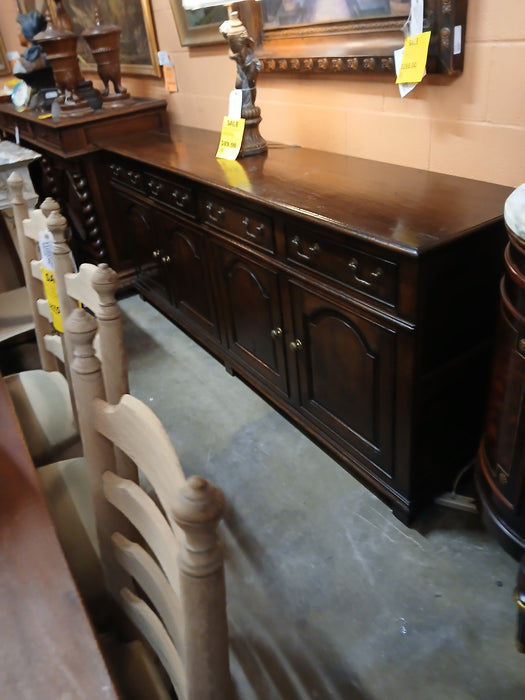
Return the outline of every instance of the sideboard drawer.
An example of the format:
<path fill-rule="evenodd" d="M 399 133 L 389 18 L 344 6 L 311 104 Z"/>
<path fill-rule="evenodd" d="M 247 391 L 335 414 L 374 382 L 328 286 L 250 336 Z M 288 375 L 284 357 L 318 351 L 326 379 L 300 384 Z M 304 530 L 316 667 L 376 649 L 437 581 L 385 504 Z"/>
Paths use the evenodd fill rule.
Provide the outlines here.
<path fill-rule="evenodd" d="M 275 252 L 275 247 L 273 225 L 272 219 L 257 211 L 251 211 L 233 206 L 228 202 L 206 195 L 201 202 L 201 216 L 205 223 L 237 237 L 269 252 Z"/>
<path fill-rule="evenodd" d="M 109 164 L 112 179 L 115 181 L 144 193 L 145 191 L 145 187 L 143 174 L 138 165 L 131 163 L 127 163 L 124 161 L 114 161 Z"/>
<path fill-rule="evenodd" d="M 373 298 L 394 307 L 396 306 L 397 270 L 397 265 L 392 262 L 350 247 L 338 244 L 321 237 L 317 238 L 314 234 L 301 230 L 295 230 L 286 232 L 286 254 L 289 261 L 303 265 Z"/>
<path fill-rule="evenodd" d="M 195 203 L 195 198 L 192 189 L 186 185 L 182 184 L 175 179 L 169 180 L 162 178 L 155 174 L 149 173 L 145 173 L 145 179 L 146 191 L 149 197 L 171 208 L 173 208 L 187 215 L 194 216 L 196 208 Z"/>

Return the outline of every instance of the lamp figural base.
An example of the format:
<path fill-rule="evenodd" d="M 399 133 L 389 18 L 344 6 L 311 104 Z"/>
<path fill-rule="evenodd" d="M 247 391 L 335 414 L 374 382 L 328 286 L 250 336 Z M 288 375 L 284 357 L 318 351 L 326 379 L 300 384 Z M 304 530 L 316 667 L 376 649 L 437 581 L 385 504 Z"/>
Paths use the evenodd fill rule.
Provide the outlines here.
<path fill-rule="evenodd" d="M 242 142 L 238 158 L 265 153 L 268 145 L 259 132 L 259 125 L 261 121 L 261 112 L 259 107 L 255 105 L 257 76 L 260 69 L 260 63 L 253 51 L 254 43 L 246 28 L 239 19 L 237 11 L 232 11 L 229 19 L 220 24 L 219 31 L 229 43 L 229 57 L 236 62 L 237 72 L 235 88 L 242 91 L 242 100 L 241 117 L 245 119 L 245 128 Z"/>

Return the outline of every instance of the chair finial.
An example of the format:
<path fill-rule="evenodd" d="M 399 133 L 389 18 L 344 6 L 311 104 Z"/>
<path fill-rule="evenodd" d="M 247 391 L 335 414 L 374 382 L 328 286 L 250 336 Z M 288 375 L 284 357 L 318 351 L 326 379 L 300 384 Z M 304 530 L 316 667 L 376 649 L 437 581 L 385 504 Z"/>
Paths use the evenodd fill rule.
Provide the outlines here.
<path fill-rule="evenodd" d="M 47 197 L 42 203 L 40 207 L 46 219 L 50 216 L 52 212 L 56 211 L 56 212 L 60 213 L 60 207 L 58 203 L 52 197 Z"/>
<path fill-rule="evenodd" d="M 65 234 L 67 226 L 67 220 L 61 215 L 59 211 L 53 210 L 47 219 L 47 224 L 50 232 L 52 233 L 55 245 L 56 244 L 66 243 L 66 238 Z"/>
<path fill-rule="evenodd" d="M 12 204 L 20 204 L 25 202 L 23 195 L 23 191 L 24 181 L 22 177 L 19 172 L 15 171 L 8 176 L 7 181 L 10 195 L 10 199 Z"/>

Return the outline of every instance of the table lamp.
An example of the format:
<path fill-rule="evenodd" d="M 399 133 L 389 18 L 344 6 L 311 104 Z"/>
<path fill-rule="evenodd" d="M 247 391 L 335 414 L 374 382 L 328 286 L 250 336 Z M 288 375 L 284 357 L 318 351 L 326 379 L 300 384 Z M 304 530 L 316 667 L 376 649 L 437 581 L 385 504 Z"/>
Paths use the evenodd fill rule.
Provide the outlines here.
<path fill-rule="evenodd" d="M 240 151 L 238 157 L 244 157 L 263 153 L 267 151 L 267 146 L 266 142 L 259 133 L 259 124 L 261 120 L 261 112 L 259 107 L 255 105 L 257 76 L 260 69 L 260 63 L 253 52 L 255 42 L 239 19 L 238 12 L 232 9 L 233 2 L 228 2 L 213 0 L 183 0 L 183 9 L 190 11 L 218 6 L 226 6 L 228 10 L 228 19 L 220 25 L 219 32 L 228 41 L 230 49 L 229 54 L 230 58 L 236 62 L 237 72 L 235 88 L 242 91 L 242 98 L 241 117 L 245 119 L 245 128 Z"/>

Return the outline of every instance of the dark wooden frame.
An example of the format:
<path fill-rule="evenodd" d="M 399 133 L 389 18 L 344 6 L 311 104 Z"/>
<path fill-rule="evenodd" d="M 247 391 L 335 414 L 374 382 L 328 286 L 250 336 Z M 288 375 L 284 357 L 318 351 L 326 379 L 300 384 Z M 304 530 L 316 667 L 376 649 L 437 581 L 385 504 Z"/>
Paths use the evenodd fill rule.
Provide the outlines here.
<path fill-rule="evenodd" d="M 404 45 L 403 26 L 406 18 L 401 17 L 377 19 L 368 19 L 265 29 L 263 23 L 261 3 L 252 0 L 238 4 L 239 12 L 246 26 L 258 44 L 257 54 L 261 61 L 263 72 L 273 74 L 325 74 L 394 73 L 393 52 Z M 454 74 L 463 71 L 463 62 L 468 0 L 425 0 L 424 30 L 431 30 L 431 38 L 426 73 Z M 454 53 L 454 28 L 461 25 L 460 52 Z"/>

